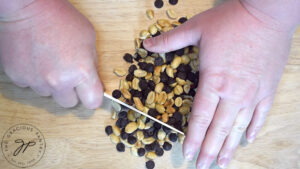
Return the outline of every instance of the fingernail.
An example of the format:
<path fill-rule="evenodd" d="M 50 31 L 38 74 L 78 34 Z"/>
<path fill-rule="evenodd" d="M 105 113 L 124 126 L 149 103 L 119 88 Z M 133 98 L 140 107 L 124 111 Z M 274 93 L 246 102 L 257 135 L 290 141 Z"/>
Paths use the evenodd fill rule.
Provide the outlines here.
<path fill-rule="evenodd" d="M 209 167 L 210 166 L 205 163 L 200 163 L 197 165 L 197 169 L 208 169 Z"/>
<path fill-rule="evenodd" d="M 223 169 L 227 167 L 229 162 L 229 159 L 224 157 L 220 157 L 218 160 L 218 163 L 219 167 Z"/>
<path fill-rule="evenodd" d="M 190 153 L 185 153 L 184 156 L 185 159 L 189 161 L 192 161 L 193 159 L 193 153 L 189 152 Z"/>
<path fill-rule="evenodd" d="M 255 141 L 256 135 L 253 131 L 253 133 L 251 133 L 248 139 L 247 139 L 249 143 L 253 143 L 254 139 Z"/>

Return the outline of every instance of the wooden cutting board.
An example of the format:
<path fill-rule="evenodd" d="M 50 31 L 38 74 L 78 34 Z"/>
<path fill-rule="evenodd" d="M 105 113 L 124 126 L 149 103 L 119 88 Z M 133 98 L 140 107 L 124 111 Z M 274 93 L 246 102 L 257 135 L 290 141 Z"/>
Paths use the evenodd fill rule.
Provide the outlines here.
<path fill-rule="evenodd" d="M 37 138 L 36 146 L 25 144 L 15 158 L 4 158 L 7 149 L 17 149 L 16 144 L 12 145 L 2 141 L 0 157 L 0 169 L 7 169 L 16 168 L 13 164 L 21 165 L 34 164 L 31 168 L 80 168 L 115 169 L 122 168 L 139 169 L 144 168 L 144 158 L 133 157 L 127 148 L 125 153 L 117 153 L 114 146 L 104 132 L 104 127 L 112 122 L 110 118 L 110 106 L 109 101 L 105 101 L 105 107 L 92 112 L 79 105 L 72 109 L 64 109 L 55 104 L 51 98 L 43 98 L 28 89 L 21 89 L 13 85 L 1 69 L 0 74 L 0 139 L 11 137 L 26 140 L 29 136 Z M 300 57 L 300 28 L 294 36 L 290 57 L 280 84 L 272 110 L 263 128 L 255 142 L 244 147 L 239 147 L 229 167 L 233 169 L 260 169 L 267 168 L 278 169 L 287 168 L 291 169 L 300 168 Z M 126 52 L 133 52 L 134 46 L 133 39 L 138 36 L 139 31 L 154 21 L 148 21 L 145 15 L 145 9 L 154 9 L 152 0 L 71 0 L 72 4 L 82 12 L 93 24 L 97 33 L 97 48 L 99 56 L 99 70 L 101 78 L 108 93 L 118 86 L 119 79 L 112 74 L 113 67 L 128 67 L 121 59 L 122 55 Z M 195 160 L 191 162 L 185 162 L 182 157 L 180 145 L 176 145 L 171 152 L 166 152 L 163 157 L 155 160 L 157 169 L 181 168 L 195 168 Z M 181 16 L 192 15 L 210 8 L 218 3 L 211 0 L 200 1 L 196 0 L 180 0 L 179 5 L 173 7 Z M 165 11 L 170 6 L 166 5 L 163 9 L 155 12 L 159 18 L 166 18 Z M 27 145 L 27 151 L 22 152 Z"/>

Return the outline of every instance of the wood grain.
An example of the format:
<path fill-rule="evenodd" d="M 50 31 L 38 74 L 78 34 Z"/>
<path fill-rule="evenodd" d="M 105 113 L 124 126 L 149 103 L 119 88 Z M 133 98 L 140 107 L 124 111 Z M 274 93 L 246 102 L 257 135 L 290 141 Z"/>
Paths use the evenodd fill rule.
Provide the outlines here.
<path fill-rule="evenodd" d="M 125 153 L 117 153 L 114 146 L 104 132 L 104 127 L 112 122 L 110 118 L 110 103 L 106 100 L 103 107 L 95 111 L 86 110 L 80 105 L 72 109 L 64 109 L 55 104 L 51 98 L 42 98 L 29 89 L 21 89 L 12 84 L 8 78 L 0 70 L 0 139 L 11 126 L 20 123 L 27 123 L 36 126 L 44 135 L 47 146 L 44 156 L 33 168 L 99 168 L 104 169 L 127 168 L 138 169 L 143 168 L 145 160 L 141 158 L 130 156 L 127 148 Z M 299 122 L 300 114 L 300 30 L 299 28 L 294 36 L 290 57 L 280 84 L 273 107 L 265 124 L 257 139 L 254 143 L 238 149 L 229 167 L 233 169 L 279 169 L 286 168 L 293 169 L 300 168 L 300 127 Z M 99 56 L 99 72 L 107 93 L 118 87 L 118 80 L 112 73 L 113 67 L 128 67 L 121 59 L 122 55 L 126 52 L 133 52 L 134 45 L 133 40 L 141 29 L 153 22 L 148 20 L 145 15 L 145 10 L 153 7 L 153 0 L 71 0 L 72 4 L 84 14 L 93 24 L 97 33 L 97 48 Z M 156 160 L 156 168 L 162 169 L 177 168 L 195 168 L 195 160 L 191 162 L 185 162 L 182 157 L 180 145 L 176 145 L 171 152 L 167 152 L 162 158 Z M 194 14 L 210 8 L 219 2 L 192 0 L 181 0 L 178 6 L 173 7 L 181 16 Z M 16 168 L 7 162 L 0 152 L 0 169 Z M 165 11 L 168 7 L 164 7 L 162 11 L 155 10 L 157 18 L 166 18 Z"/>

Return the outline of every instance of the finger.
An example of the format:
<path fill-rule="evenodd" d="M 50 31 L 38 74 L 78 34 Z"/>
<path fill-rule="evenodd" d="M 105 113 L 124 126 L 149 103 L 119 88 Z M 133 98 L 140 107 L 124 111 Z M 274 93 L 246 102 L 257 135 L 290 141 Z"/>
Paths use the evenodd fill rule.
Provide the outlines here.
<path fill-rule="evenodd" d="M 53 97 L 56 102 L 63 107 L 68 108 L 73 107 L 78 103 L 78 99 L 76 93 L 73 88 L 69 88 L 65 90 L 55 91 L 53 91 L 52 94 Z"/>
<path fill-rule="evenodd" d="M 215 114 L 208 130 L 204 141 L 201 147 L 200 153 L 198 157 L 197 164 L 197 168 L 204 169 L 205 169 L 209 168 L 213 161 L 216 157 L 222 146 L 225 139 L 228 135 L 231 130 L 233 124 L 235 120 L 240 108 L 239 105 L 234 102 L 222 99 L 221 99 L 219 103 Z"/>
<path fill-rule="evenodd" d="M 246 130 L 251 120 L 253 113 L 254 109 L 254 105 L 253 107 L 245 108 L 241 110 L 238 114 L 234 124 L 232 128 L 231 132 L 227 138 L 226 139 L 224 144 L 223 145 L 218 157 L 218 165 L 222 168 L 226 168 L 228 165 L 232 157 L 234 152 L 238 146 L 243 135 L 243 134 Z"/>
<path fill-rule="evenodd" d="M 199 26 L 197 25 L 198 21 L 194 21 L 198 18 L 194 17 L 186 22 L 182 25 L 170 31 L 166 32 L 159 36 L 151 38 L 148 39 L 143 42 L 144 47 L 148 50 L 154 52 L 160 53 L 164 53 L 177 50 L 190 45 L 196 45 L 200 39 L 201 35 L 201 30 Z"/>
<path fill-rule="evenodd" d="M 265 98 L 259 102 L 255 109 L 254 114 L 251 121 L 249 126 L 247 130 L 246 137 L 248 142 L 252 143 L 256 137 L 256 136 L 262 127 L 267 115 L 270 110 L 272 106 L 274 96 L 273 95 Z"/>
<path fill-rule="evenodd" d="M 31 84 L 31 89 L 35 91 L 35 92 L 41 96 L 50 96 L 51 94 L 51 89 L 49 85 L 44 81 L 40 80 L 37 80 L 33 83 L 35 84 Z"/>
<path fill-rule="evenodd" d="M 218 103 L 219 102 L 219 98 L 217 94 L 216 94 L 206 86 L 204 85 L 206 84 L 200 84 L 206 81 L 204 80 L 206 79 L 200 79 L 199 86 L 196 93 L 193 105 L 192 112 L 190 117 L 188 131 L 183 146 L 183 153 L 185 158 L 189 160 L 192 160 L 195 154 L 199 149 L 200 148 L 208 127 L 209 127 L 210 123 L 212 119 Z"/>
<path fill-rule="evenodd" d="M 95 69 L 91 74 L 89 74 L 86 80 L 85 80 L 76 87 L 77 94 L 81 101 L 85 106 L 86 107 L 90 109 L 94 109 L 100 106 L 102 102 L 103 96 L 103 87 L 101 83 L 98 75 Z"/>

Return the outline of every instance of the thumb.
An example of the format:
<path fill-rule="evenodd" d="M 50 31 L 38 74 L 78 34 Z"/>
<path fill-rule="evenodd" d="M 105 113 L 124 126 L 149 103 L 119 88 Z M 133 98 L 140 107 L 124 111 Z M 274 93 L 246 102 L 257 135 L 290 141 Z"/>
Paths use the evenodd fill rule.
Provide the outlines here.
<path fill-rule="evenodd" d="M 143 42 L 144 47 L 148 50 L 153 52 L 160 53 L 164 53 L 177 50 L 190 45 L 197 45 L 198 41 L 200 40 L 201 34 L 201 29 L 198 25 L 196 20 L 194 20 L 198 18 L 197 17 L 193 17 L 193 18 L 189 20 L 183 24 L 170 31 L 164 33 L 159 36 L 147 39 Z"/>

